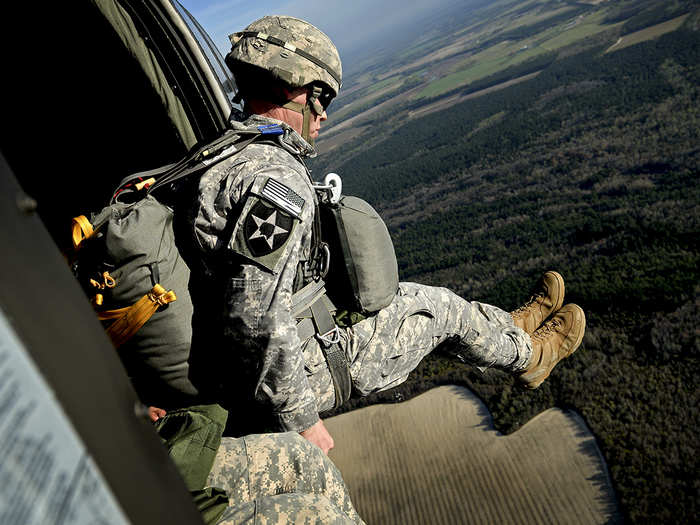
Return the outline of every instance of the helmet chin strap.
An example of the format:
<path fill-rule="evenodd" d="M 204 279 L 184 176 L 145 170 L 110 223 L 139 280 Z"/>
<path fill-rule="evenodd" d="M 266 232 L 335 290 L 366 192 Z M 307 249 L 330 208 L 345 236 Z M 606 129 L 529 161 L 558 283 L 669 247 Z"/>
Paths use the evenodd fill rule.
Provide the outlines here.
<path fill-rule="evenodd" d="M 304 104 L 292 101 L 287 101 L 282 107 L 293 111 L 303 115 L 302 136 L 309 144 L 313 145 L 313 139 L 309 135 L 311 116 L 311 107 L 308 102 Z"/>
<path fill-rule="evenodd" d="M 314 146 L 314 139 L 310 137 L 310 125 L 312 117 L 312 111 L 314 115 L 321 115 L 323 112 L 322 106 L 318 100 L 318 98 L 322 92 L 322 87 L 314 86 L 311 94 L 307 96 L 307 100 L 305 104 L 303 104 L 289 100 L 284 104 L 281 107 L 292 110 L 303 115 L 302 131 L 301 135 L 310 145 Z"/>

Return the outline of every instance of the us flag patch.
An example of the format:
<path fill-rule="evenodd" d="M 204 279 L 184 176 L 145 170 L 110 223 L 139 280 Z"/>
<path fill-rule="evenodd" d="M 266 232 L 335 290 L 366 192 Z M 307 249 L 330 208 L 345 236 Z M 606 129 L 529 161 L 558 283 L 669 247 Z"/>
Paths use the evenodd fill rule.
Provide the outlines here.
<path fill-rule="evenodd" d="M 268 179 L 265 184 L 261 192 L 261 196 L 291 214 L 298 218 L 300 216 L 304 206 L 305 200 L 290 188 L 283 184 L 273 179 Z"/>

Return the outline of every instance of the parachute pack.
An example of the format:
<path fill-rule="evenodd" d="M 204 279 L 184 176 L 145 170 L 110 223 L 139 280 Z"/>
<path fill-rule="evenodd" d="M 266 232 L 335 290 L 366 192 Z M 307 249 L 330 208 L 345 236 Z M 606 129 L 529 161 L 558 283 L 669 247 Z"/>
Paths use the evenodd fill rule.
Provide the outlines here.
<path fill-rule="evenodd" d="M 190 272 L 176 245 L 173 225 L 174 211 L 157 199 L 153 192 L 186 176 L 200 172 L 213 164 L 236 154 L 259 137 L 284 132 L 279 126 L 262 126 L 247 132 L 227 133 L 216 141 L 199 149 L 181 162 L 129 176 L 120 183 L 108 206 L 89 217 L 80 216 L 73 219 L 72 236 L 75 253 L 72 269 L 91 301 L 110 338 L 117 349 L 135 388 L 144 403 L 166 408 L 190 405 L 197 393 L 188 378 L 188 362 L 191 340 L 192 302 L 188 288 Z"/>
<path fill-rule="evenodd" d="M 137 392 L 144 403 L 167 408 L 181 404 L 182 397 L 197 394 L 188 379 L 188 360 L 191 335 L 192 304 L 188 290 L 190 271 L 176 248 L 173 227 L 173 211 L 149 194 L 131 205 L 117 202 L 106 207 L 89 221 L 83 215 L 74 219 L 73 226 L 75 244 L 79 250 L 77 261 L 73 266 L 76 277 L 90 297 L 92 303 L 110 338 L 117 349 Z M 154 377 L 157 370 L 160 376 Z"/>
<path fill-rule="evenodd" d="M 341 196 L 337 203 L 328 203 L 320 206 L 322 237 L 325 242 L 329 244 L 330 260 L 326 286 L 329 296 L 339 310 L 366 315 L 374 313 L 389 305 L 397 292 L 399 283 L 397 262 L 393 245 L 385 223 L 371 205 L 358 197 L 350 196 Z"/>

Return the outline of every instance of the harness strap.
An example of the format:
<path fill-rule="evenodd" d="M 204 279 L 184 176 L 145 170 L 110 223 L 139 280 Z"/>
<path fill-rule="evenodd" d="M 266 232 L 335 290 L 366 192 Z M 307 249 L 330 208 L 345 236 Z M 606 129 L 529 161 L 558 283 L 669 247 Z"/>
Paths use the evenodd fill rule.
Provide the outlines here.
<path fill-rule="evenodd" d="M 343 349 L 338 344 L 334 344 L 327 348 L 322 346 L 333 382 L 335 394 L 335 399 L 334 410 L 343 405 L 350 397 L 352 389 L 352 380 L 346 355 Z"/>
<path fill-rule="evenodd" d="M 310 307 L 313 302 L 326 293 L 324 281 L 319 279 L 318 281 L 312 281 L 292 295 L 292 315 L 296 318 L 305 317 L 302 313 Z"/>
<path fill-rule="evenodd" d="M 176 170 L 162 177 L 148 188 L 149 193 L 164 185 L 177 181 L 191 174 L 202 170 L 208 167 L 215 162 L 219 162 L 242 150 L 259 137 L 263 135 L 272 134 L 267 130 L 261 130 L 244 140 L 240 141 L 240 137 L 235 134 L 226 135 L 215 142 L 198 151 L 194 158 L 195 164 L 180 171 Z"/>
<path fill-rule="evenodd" d="M 312 316 L 318 336 L 322 342 L 326 342 L 328 345 L 337 343 L 337 327 L 333 317 L 327 306 L 323 301 L 320 299 L 311 304 L 310 308 Z"/>
<path fill-rule="evenodd" d="M 336 309 L 326 294 L 323 280 L 311 282 L 292 296 L 292 309 L 297 320 L 297 332 L 301 341 L 305 341 L 315 335 L 319 341 L 330 372 L 334 387 L 335 395 L 335 408 L 339 407 L 350 398 L 352 387 L 351 376 L 348 362 L 344 351 L 339 344 L 339 330 L 331 313 Z"/>
<path fill-rule="evenodd" d="M 132 174 L 123 179 L 112 196 L 111 203 L 117 202 L 120 193 L 127 191 L 130 186 L 146 182 L 141 188 L 149 194 L 158 188 L 203 170 L 239 152 L 259 137 L 284 134 L 284 130 L 278 125 L 272 125 L 258 126 L 257 129 L 229 131 L 213 141 L 202 146 L 192 153 L 178 162 L 150 170 Z M 150 184 L 150 178 L 155 178 L 156 182 Z"/>
<path fill-rule="evenodd" d="M 297 320 L 297 325 L 296 325 L 298 337 L 299 337 L 300 341 L 304 342 L 314 336 L 316 332 L 315 326 L 311 317 L 306 317 Z"/>

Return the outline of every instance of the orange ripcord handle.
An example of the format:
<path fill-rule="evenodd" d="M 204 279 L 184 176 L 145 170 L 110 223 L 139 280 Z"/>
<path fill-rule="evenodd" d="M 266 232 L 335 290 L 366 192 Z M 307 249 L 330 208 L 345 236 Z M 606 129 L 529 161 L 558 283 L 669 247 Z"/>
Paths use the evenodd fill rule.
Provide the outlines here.
<path fill-rule="evenodd" d="M 167 291 L 160 284 L 156 284 L 152 289 L 135 303 L 129 307 L 108 311 L 98 312 L 98 317 L 102 320 L 116 319 L 105 331 L 116 347 L 119 347 L 127 341 L 151 318 L 158 308 L 176 300 L 176 295 L 172 290 Z"/>
<path fill-rule="evenodd" d="M 81 215 L 72 219 L 72 235 L 73 247 L 76 251 L 80 247 L 81 243 L 86 239 L 90 237 L 95 233 L 92 225 L 84 215 Z"/>

